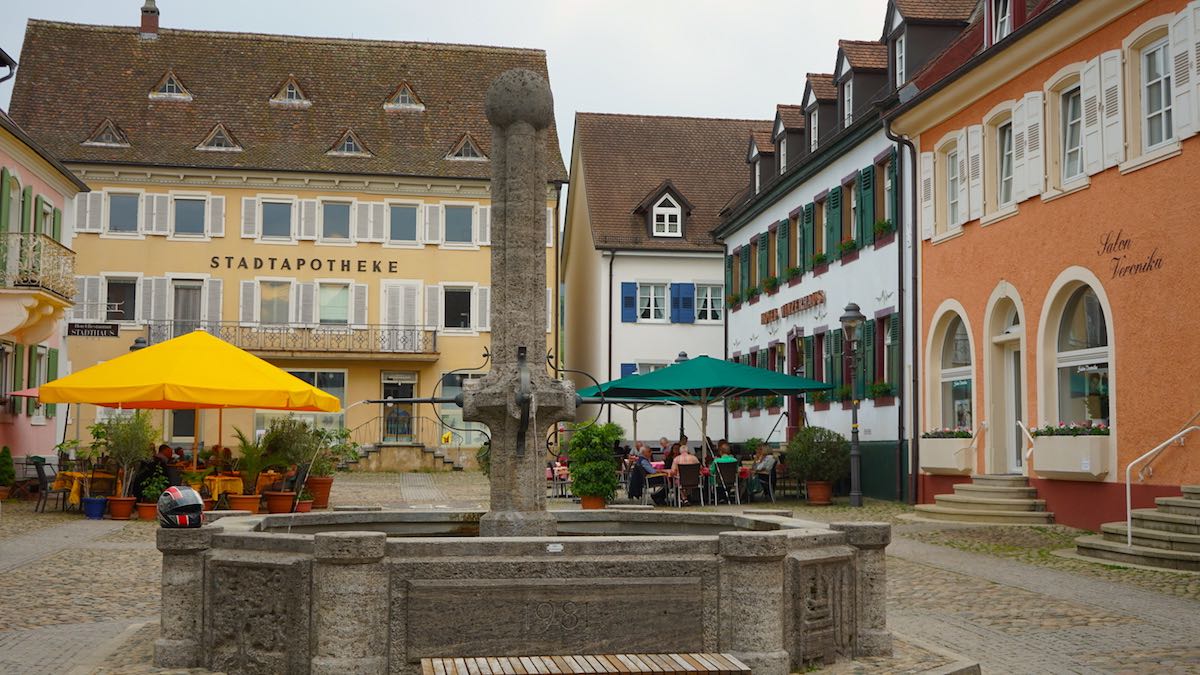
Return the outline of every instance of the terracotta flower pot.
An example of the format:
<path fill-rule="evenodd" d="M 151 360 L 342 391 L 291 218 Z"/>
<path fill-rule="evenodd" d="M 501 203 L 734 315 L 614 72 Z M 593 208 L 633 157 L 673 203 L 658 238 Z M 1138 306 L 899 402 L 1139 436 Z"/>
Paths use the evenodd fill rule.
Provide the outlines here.
<path fill-rule="evenodd" d="M 204 511 L 210 511 L 215 509 L 218 500 L 213 498 L 203 499 L 204 507 Z"/>
<path fill-rule="evenodd" d="M 603 497 L 595 496 L 581 496 L 581 508 L 586 510 L 605 509 L 605 500 Z"/>
<path fill-rule="evenodd" d="M 138 520 L 149 521 L 153 521 L 157 519 L 157 503 L 145 503 L 139 502 L 135 504 L 138 516 Z"/>
<path fill-rule="evenodd" d="M 109 497 L 108 500 L 110 518 L 116 520 L 129 520 L 132 515 L 136 498 L 134 497 Z"/>
<path fill-rule="evenodd" d="M 253 514 L 258 514 L 260 510 L 261 495 L 243 495 L 227 494 L 227 497 L 230 509 L 248 511 Z"/>
<path fill-rule="evenodd" d="M 328 508 L 331 488 L 334 478 L 333 476 L 309 476 L 306 481 L 306 485 L 313 498 L 313 509 L 321 509 Z"/>
<path fill-rule="evenodd" d="M 828 481 L 806 481 L 807 502 L 813 505 L 828 505 L 832 504 L 832 483 Z"/>
<path fill-rule="evenodd" d="M 11 488 L 10 486 L 0 486 L 0 500 L 8 499 L 9 495 L 10 497 Z"/>
<path fill-rule="evenodd" d="M 266 491 L 262 494 L 266 497 L 268 513 L 275 514 L 291 512 L 293 503 L 296 495 L 295 491 Z"/>
<path fill-rule="evenodd" d="M 296 511 L 298 513 L 306 513 L 311 511 L 313 506 L 313 500 L 301 500 L 297 502 Z"/>

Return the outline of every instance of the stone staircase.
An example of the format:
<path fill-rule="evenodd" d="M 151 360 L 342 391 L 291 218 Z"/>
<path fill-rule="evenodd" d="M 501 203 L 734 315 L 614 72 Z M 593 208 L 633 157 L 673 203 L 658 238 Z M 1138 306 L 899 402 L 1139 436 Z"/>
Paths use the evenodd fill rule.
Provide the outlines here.
<path fill-rule="evenodd" d="M 1026 476 L 1016 475 L 974 475 L 971 483 L 955 484 L 953 494 L 935 495 L 935 504 L 922 504 L 916 506 L 917 515 L 926 519 L 943 521 L 988 524 L 1053 524 L 1053 513 L 1045 512 L 1045 501 L 1037 498 L 1036 488 L 1030 487 Z"/>
<path fill-rule="evenodd" d="M 423 456 L 420 466 L 420 470 L 445 471 L 463 471 L 464 467 L 461 463 L 450 457 L 451 449 L 443 447 L 433 447 L 421 445 L 412 445 L 414 451 L 419 448 Z M 358 457 L 345 462 L 340 468 L 355 471 L 365 471 L 382 470 L 375 467 L 378 462 L 378 455 L 389 446 L 371 445 L 360 445 Z M 415 470 L 419 467 L 409 467 Z"/>
<path fill-rule="evenodd" d="M 1200 571 L 1200 486 L 1183 486 L 1181 497 L 1159 497 L 1155 499 L 1156 508 L 1133 509 L 1132 513 L 1133 547 L 1127 546 L 1127 528 L 1125 522 L 1104 523 L 1101 527 L 1101 534 L 1076 538 L 1077 552 L 1082 555 L 1113 561 L 1179 570 Z"/>

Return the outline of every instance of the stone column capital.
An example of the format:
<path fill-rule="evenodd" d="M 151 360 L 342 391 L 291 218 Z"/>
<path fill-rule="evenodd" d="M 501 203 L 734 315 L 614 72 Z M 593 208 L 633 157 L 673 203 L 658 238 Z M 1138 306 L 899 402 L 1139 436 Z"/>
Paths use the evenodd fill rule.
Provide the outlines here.
<path fill-rule="evenodd" d="M 331 564 L 360 564 L 378 562 L 384 558 L 386 550 L 386 534 L 382 532 L 350 531 L 346 532 L 329 532 L 317 533 L 314 537 L 314 545 L 313 554 L 315 562 Z"/>
<path fill-rule="evenodd" d="M 163 554 L 185 554 L 201 552 L 210 548 L 212 535 L 221 528 L 202 527 L 200 528 L 159 528 L 156 532 L 156 546 Z"/>
<path fill-rule="evenodd" d="M 844 522 L 840 523 L 832 523 L 828 526 L 833 530 L 843 532 L 846 536 L 847 543 L 859 549 L 873 549 L 884 548 L 891 542 L 891 528 L 890 524 L 878 522 Z"/>

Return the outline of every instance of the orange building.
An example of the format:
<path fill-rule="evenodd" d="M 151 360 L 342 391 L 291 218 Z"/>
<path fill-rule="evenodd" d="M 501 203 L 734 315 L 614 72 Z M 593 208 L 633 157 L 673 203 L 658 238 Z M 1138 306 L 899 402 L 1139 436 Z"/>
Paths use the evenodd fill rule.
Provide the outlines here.
<path fill-rule="evenodd" d="M 973 438 L 920 438 L 921 501 L 929 504 L 975 474 L 1024 474 L 1055 522 L 1097 530 L 1103 522 L 1125 520 L 1125 476 L 1130 471 L 1134 508 L 1154 507 L 1156 496 L 1179 496 L 1182 485 L 1200 483 L 1200 457 L 1191 448 L 1200 434 L 1142 457 L 1195 421 L 1200 405 L 1200 361 L 1191 353 L 1200 334 L 1200 319 L 1191 304 L 1200 288 L 1200 239 L 1195 233 L 1200 173 L 1200 2 L 1180 0 L 1062 0 L 1030 3 L 984 0 L 977 21 L 939 58 L 913 79 L 918 92 L 888 114 L 892 131 L 911 141 L 920 161 L 914 194 L 921 216 L 921 363 L 924 433 L 950 427 L 968 431 Z M 939 499 L 930 512 L 953 515 L 955 500 Z"/>

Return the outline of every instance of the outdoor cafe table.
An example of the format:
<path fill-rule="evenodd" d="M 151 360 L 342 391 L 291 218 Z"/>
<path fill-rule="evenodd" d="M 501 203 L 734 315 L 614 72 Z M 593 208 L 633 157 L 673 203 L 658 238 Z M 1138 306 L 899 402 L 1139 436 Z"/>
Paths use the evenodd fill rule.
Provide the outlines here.
<path fill-rule="evenodd" d="M 69 488 L 70 490 L 67 501 L 71 506 L 80 506 L 83 488 L 83 484 L 91 478 L 87 472 L 67 471 L 62 471 L 57 473 L 52 488 L 57 489 Z M 103 472 L 95 472 L 93 476 L 101 478 L 115 478 L 114 474 Z"/>
<path fill-rule="evenodd" d="M 221 494 L 230 493 L 237 495 L 243 494 L 244 484 L 241 476 L 225 475 L 209 475 L 204 478 L 204 483 L 213 499 L 219 498 Z M 260 493 L 281 478 L 283 474 L 273 472 L 264 472 L 259 475 L 255 492 Z"/>

